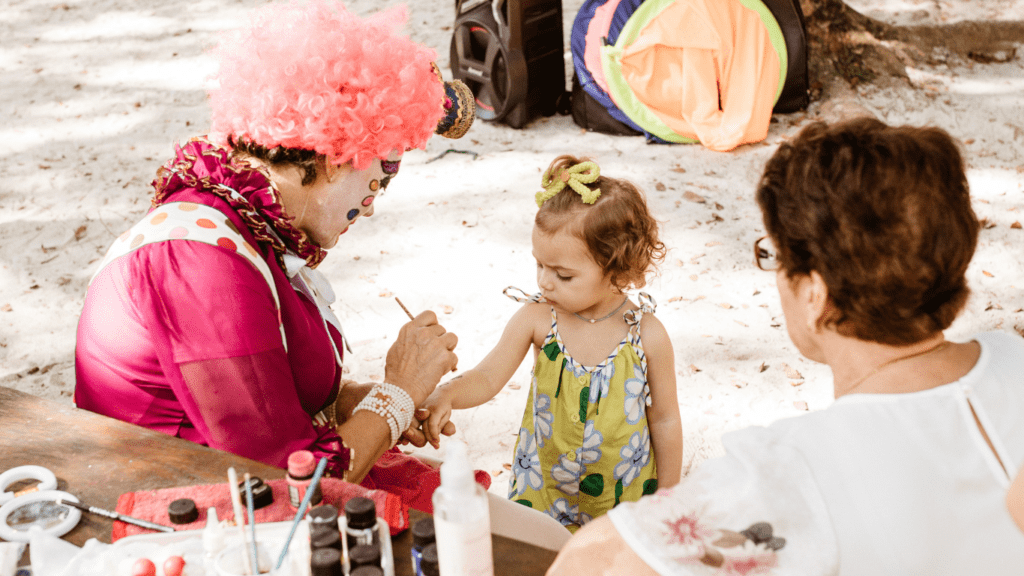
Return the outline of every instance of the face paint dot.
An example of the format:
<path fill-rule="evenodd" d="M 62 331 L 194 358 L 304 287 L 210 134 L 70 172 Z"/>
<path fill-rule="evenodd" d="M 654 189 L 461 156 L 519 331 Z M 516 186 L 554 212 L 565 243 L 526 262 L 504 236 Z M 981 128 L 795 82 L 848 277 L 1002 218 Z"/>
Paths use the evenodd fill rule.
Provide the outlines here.
<path fill-rule="evenodd" d="M 361 204 L 365 207 L 369 206 L 374 200 L 375 196 L 370 195 L 372 196 L 368 196 L 362 200 Z"/>
<path fill-rule="evenodd" d="M 198 209 L 198 205 L 194 203 L 188 202 L 181 202 L 178 207 L 182 211 L 187 211 L 185 212 L 193 211 Z"/>
<path fill-rule="evenodd" d="M 371 191 L 376 191 L 378 190 L 380 186 L 380 182 L 378 180 L 374 179 L 369 183 L 369 187 Z"/>
<path fill-rule="evenodd" d="M 356 209 L 352 209 L 348 212 L 347 217 L 350 221 L 351 220 L 355 219 L 358 215 L 360 210 Z"/>
<path fill-rule="evenodd" d="M 188 234 L 188 230 L 185 228 L 180 226 L 173 229 L 169 232 L 169 237 L 173 239 L 178 239 L 185 238 Z"/>
<path fill-rule="evenodd" d="M 225 237 L 217 238 L 217 245 L 221 247 L 232 251 L 236 251 L 237 247 L 235 243 L 230 239 Z"/>
<path fill-rule="evenodd" d="M 167 219 L 168 215 L 166 212 L 162 212 L 153 216 L 150 221 L 152 225 L 159 225 Z"/>
<path fill-rule="evenodd" d="M 216 224 L 210 220 L 205 218 L 201 218 L 196 221 L 196 223 L 199 227 L 209 229 L 216 229 Z"/>

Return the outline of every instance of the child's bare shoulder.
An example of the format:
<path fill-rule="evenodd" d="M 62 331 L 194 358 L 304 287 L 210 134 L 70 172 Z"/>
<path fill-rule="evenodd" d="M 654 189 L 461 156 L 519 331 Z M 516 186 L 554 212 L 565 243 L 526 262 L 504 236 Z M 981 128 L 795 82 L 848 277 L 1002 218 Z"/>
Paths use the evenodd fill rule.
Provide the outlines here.
<path fill-rule="evenodd" d="M 545 303 L 535 303 L 532 302 L 523 304 L 509 322 L 509 326 L 521 331 L 528 331 L 531 335 L 532 339 L 536 341 L 538 337 L 542 339 L 547 332 L 551 324 L 551 308 L 549 304 Z"/>
<path fill-rule="evenodd" d="M 652 313 L 644 313 L 640 322 L 640 332 L 641 336 L 645 341 L 650 340 L 669 341 L 668 333 L 666 328 L 659 318 Z"/>

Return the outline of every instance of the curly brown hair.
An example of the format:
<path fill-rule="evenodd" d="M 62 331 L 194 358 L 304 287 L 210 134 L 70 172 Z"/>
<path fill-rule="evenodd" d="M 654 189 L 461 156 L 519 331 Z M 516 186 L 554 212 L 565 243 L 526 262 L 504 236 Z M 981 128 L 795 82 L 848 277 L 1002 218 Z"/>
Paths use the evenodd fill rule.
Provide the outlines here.
<path fill-rule="evenodd" d="M 645 287 L 647 276 L 664 257 L 666 250 L 658 235 L 658 223 L 649 212 L 644 194 L 630 182 L 601 175 L 595 182 L 586 185 L 592 189 L 600 189 L 600 195 L 593 204 L 585 204 L 580 195 L 568 187 L 544 202 L 536 214 L 535 224 L 543 233 L 551 234 L 566 228 L 584 242 L 594 260 L 608 276 L 612 285 L 621 290 Z M 592 160 L 562 154 L 554 159 L 548 167 L 548 173 L 557 176 L 560 172 L 577 164 Z"/>
<path fill-rule="evenodd" d="M 963 160 L 956 142 L 942 129 L 931 127 L 889 126 L 873 118 L 860 118 L 832 125 L 816 122 L 803 129 L 795 139 L 782 144 L 767 163 L 756 193 L 766 229 L 778 248 L 781 267 L 790 278 L 817 271 L 826 283 L 833 310 L 822 321 L 842 334 L 889 345 L 908 345 L 948 328 L 965 304 L 969 294 L 965 273 L 975 250 L 980 225 L 972 208 Z"/>
<path fill-rule="evenodd" d="M 326 156 L 312 150 L 298 149 L 279 146 L 268 148 L 244 138 L 235 138 L 229 134 L 227 141 L 231 150 L 231 159 L 235 160 L 243 156 L 248 156 L 258 159 L 271 166 L 279 167 L 284 166 L 294 166 L 302 172 L 301 184 L 306 187 L 316 180 L 318 173 L 318 166 L 326 164 Z"/>

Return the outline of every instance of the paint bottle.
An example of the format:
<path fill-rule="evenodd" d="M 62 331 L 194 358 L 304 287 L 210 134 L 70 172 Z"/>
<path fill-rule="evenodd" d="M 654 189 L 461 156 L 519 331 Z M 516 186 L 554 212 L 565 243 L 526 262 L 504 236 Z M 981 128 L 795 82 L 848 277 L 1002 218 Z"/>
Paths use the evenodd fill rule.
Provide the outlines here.
<path fill-rule="evenodd" d="M 473 470 L 469 462 L 466 444 L 457 440 L 448 440 L 444 462 L 440 467 L 441 484 L 432 497 L 437 551 L 441 576 L 493 576 L 493 562 L 488 499 L 485 490 L 476 483 Z"/>
<path fill-rule="evenodd" d="M 355 569 L 350 572 L 350 576 L 383 576 L 384 572 L 381 567 L 377 566 L 362 566 Z"/>
<path fill-rule="evenodd" d="M 310 451 L 300 450 L 291 453 L 288 458 L 286 479 L 291 507 L 296 510 L 299 508 L 309 486 L 317 464 L 315 457 Z M 309 506 L 315 506 L 320 504 L 322 500 L 322 494 L 319 484 L 315 487 Z"/>
<path fill-rule="evenodd" d="M 211 574 L 215 574 L 214 564 L 216 556 L 226 547 L 226 536 L 224 532 L 224 528 L 217 517 L 216 507 L 208 507 L 207 522 L 202 534 L 202 542 L 204 553 L 204 560 L 205 572 Z"/>
<path fill-rule="evenodd" d="M 342 576 L 343 572 L 340 551 L 330 548 L 325 548 L 312 551 L 310 563 L 310 572 L 311 576 Z"/>
<path fill-rule="evenodd" d="M 421 561 L 419 567 L 421 571 L 416 574 L 423 576 L 440 576 L 438 561 L 436 544 L 432 543 L 424 546 L 422 554 Z"/>
<path fill-rule="evenodd" d="M 379 547 L 380 543 L 377 531 L 377 519 L 374 501 L 364 497 L 353 497 L 344 504 L 345 518 L 345 528 L 348 550 L 352 549 L 359 545 L 374 545 Z"/>
<path fill-rule="evenodd" d="M 355 546 L 349 550 L 349 555 L 350 569 L 353 570 L 361 566 L 381 566 L 381 553 L 379 547 L 371 544 L 364 544 Z"/>
<path fill-rule="evenodd" d="M 413 576 L 423 576 L 420 567 L 424 547 L 435 542 L 435 535 L 433 518 L 426 518 L 418 521 L 412 526 L 412 544 L 410 549 L 413 572 Z"/>

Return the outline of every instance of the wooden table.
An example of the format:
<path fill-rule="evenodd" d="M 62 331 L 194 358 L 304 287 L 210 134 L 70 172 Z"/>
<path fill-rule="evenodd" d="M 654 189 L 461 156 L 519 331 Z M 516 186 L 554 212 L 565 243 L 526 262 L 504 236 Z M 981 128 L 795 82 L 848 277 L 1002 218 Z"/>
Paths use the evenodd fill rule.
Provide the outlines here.
<path fill-rule="evenodd" d="M 48 468 L 57 475 L 59 489 L 73 494 L 90 505 L 114 511 L 120 494 L 136 491 L 223 482 L 226 470 L 233 466 L 240 476 L 247 472 L 267 480 L 285 477 L 284 470 L 83 410 L 0 386 L 0 472 L 18 466 L 32 464 Z M 504 537 L 492 536 L 496 576 L 543 576 L 557 553 Z M 113 520 L 85 512 L 80 523 L 63 538 L 81 547 L 89 538 L 110 543 Z M 397 576 L 412 576 L 409 555 L 411 535 L 408 530 L 393 539 Z M 411 521 L 430 516 L 414 510 L 409 512 Z"/>

